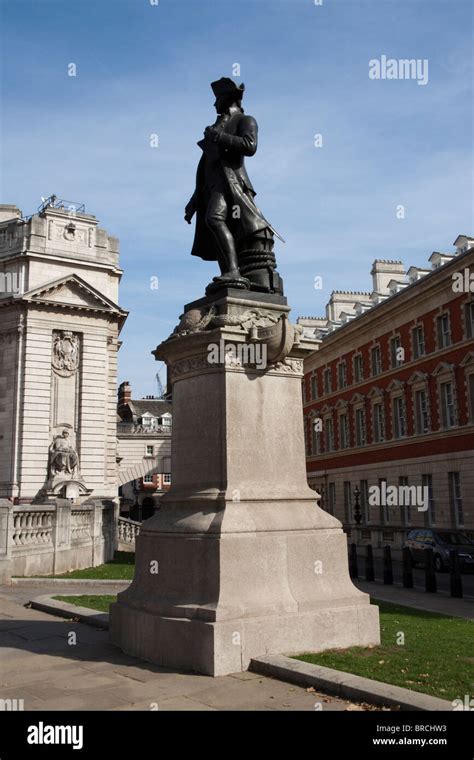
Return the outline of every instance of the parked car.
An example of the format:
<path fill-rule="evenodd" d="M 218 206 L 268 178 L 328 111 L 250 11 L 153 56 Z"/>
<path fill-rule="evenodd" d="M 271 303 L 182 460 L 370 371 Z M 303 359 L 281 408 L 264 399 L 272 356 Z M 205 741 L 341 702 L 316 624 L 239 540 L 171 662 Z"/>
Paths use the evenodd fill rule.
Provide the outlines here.
<path fill-rule="evenodd" d="M 419 564 L 424 565 L 425 561 L 424 549 L 433 548 L 435 570 L 441 572 L 449 568 L 449 553 L 454 548 L 458 553 L 461 572 L 467 572 L 474 571 L 474 541 L 465 533 L 458 531 L 423 529 L 411 530 L 404 544 L 410 551 L 412 566 Z"/>

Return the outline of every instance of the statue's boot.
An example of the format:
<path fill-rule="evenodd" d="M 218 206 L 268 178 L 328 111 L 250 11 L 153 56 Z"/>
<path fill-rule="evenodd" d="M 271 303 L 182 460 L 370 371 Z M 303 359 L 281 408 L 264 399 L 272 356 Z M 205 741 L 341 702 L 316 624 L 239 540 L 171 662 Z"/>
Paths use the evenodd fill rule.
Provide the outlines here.
<path fill-rule="evenodd" d="M 215 280 L 230 279 L 240 279 L 241 277 L 238 267 L 237 255 L 233 236 L 225 224 L 213 225 L 211 229 L 216 239 L 221 255 L 219 258 L 219 265 L 221 270 L 221 274 L 219 278 L 214 278 Z"/>

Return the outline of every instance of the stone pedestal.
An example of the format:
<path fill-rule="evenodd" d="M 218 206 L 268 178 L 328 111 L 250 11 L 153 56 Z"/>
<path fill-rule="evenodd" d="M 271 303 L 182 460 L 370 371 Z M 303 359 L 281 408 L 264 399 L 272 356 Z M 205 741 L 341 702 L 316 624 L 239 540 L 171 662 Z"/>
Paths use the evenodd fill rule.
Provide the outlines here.
<path fill-rule="evenodd" d="M 289 309 L 283 297 L 227 291 L 189 305 L 175 333 L 155 350 L 156 357 L 167 362 L 173 389 L 172 486 L 157 514 L 144 523 L 137 541 L 137 561 L 134 581 L 111 608 L 111 637 L 124 651 L 163 666 L 196 671 L 216 676 L 247 669 L 252 657 L 272 653 L 292 653 L 379 643 L 378 608 L 370 605 L 368 595 L 359 592 L 349 579 L 346 542 L 339 520 L 320 509 L 306 479 L 301 387 L 304 356 L 312 349 L 288 321 Z"/>

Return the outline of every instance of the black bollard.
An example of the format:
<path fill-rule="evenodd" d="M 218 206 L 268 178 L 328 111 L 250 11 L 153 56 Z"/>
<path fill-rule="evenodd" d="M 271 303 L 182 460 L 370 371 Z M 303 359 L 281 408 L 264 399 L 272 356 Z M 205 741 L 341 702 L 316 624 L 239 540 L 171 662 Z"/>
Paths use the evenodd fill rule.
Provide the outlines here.
<path fill-rule="evenodd" d="M 410 549 L 407 547 L 403 547 L 403 586 L 406 588 L 413 588 L 413 575 L 411 555 Z"/>
<path fill-rule="evenodd" d="M 389 585 L 393 585 L 393 571 L 392 567 L 391 546 L 384 546 L 383 563 L 383 580 L 384 584 Z"/>
<path fill-rule="evenodd" d="M 357 552 L 357 548 L 355 543 L 351 543 L 350 547 L 349 564 L 350 578 L 358 578 L 358 571 Z"/>
<path fill-rule="evenodd" d="M 425 591 L 429 593 L 437 593 L 437 583 L 435 570 L 434 563 L 434 558 L 433 549 L 429 547 L 424 549 L 425 565 Z"/>
<path fill-rule="evenodd" d="M 457 550 L 451 549 L 449 553 L 450 575 L 450 593 L 452 597 L 459 598 L 463 598 L 463 592 L 459 558 Z"/>
<path fill-rule="evenodd" d="M 366 547 L 365 570 L 365 581 L 375 581 L 374 570 L 374 566 L 372 546 L 370 543 Z"/>

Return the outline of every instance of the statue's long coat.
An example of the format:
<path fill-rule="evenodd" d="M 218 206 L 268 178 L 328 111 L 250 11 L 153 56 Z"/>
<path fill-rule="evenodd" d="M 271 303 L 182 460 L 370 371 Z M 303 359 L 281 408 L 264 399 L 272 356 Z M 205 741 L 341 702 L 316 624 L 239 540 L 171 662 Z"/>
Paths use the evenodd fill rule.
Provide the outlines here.
<path fill-rule="evenodd" d="M 238 246 L 241 240 L 267 227 L 272 228 L 255 204 L 253 199 L 256 194 L 245 168 L 244 157 L 254 155 L 257 149 L 258 128 L 255 119 L 238 111 L 227 118 L 221 126 L 217 126 L 219 133 L 218 142 L 213 144 L 213 148 L 218 150 L 220 167 L 222 171 L 225 193 L 228 203 L 228 214 L 227 223 Z M 218 260 L 218 249 L 214 236 L 206 224 L 205 219 L 210 193 L 206 183 L 206 139 L 197 143 L 204 151 L 198 166 L 194 199 L 196 210 L 196 227 L 192 254 L 206 260 Z M 240 209 L 240 218 L 234 218 L 233 212 L 236 206 Z"/>

